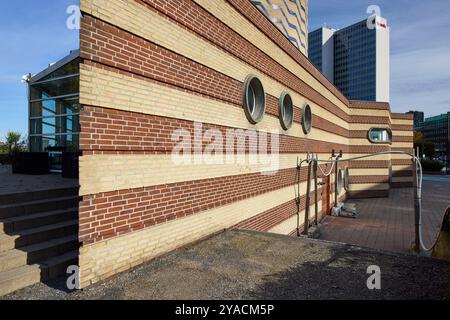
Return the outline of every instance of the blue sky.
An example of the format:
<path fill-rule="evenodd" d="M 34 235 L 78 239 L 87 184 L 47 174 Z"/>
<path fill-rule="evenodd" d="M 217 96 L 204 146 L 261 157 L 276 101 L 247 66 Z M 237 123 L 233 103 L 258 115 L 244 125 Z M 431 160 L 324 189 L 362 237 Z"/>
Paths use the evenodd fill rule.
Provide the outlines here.
<path fill-rule="evenodd" d="M 411 109 L 422 109 L 428 116 L 450 111 L 450 18 L 450 0 L 385 0 L 381 1 L 351 0 L 309 0 L 310 14 L 310 32 L 326 23 L 331 28 L 341 28 L 365 18 L 367 6 L 374 4 L 380 6 L 382 15 L 387 18 L 391 29 L 391 108 L 397 112 L 405 112 Z M 0 1 L 0 11 L 2 15 L 0 22 L 0 37 L 1 41 L 0 62 L 0 139 L 11 129 L 27 134 L 27 115 L 26 86 L 20 82 L 21 76 L 29 72 L 36 73 L 68 54 L 70 50 L 78 47 L 78 32 L 66 29 L 66 10 L 69 5 L 78 4 L 78 0 L 16 0 L 14 1 Z"/>
<path fill-rule="evenodd" d="M 406 112 L 412 109 L 423 110 L 428 117 L 450 111 L 450 0 L 385 0 L 381 1 L 367 0 L 309 0 L 309 30 L 312 31 L 325 25 L 331 28 L 341 28 L 363 19 L 368 16 L 366 12 L 369 5 L 378 5 L 381 10 L 381 15 L 387 19 L 390 27 L 391 37 L 391 109 L 396 112 Z"/>
<path fill-rule="evenodd" d="M 0 2 L 0 11 L 2 15 L 0 22 L 0 37 L 1 41 L 0 60 L 0 139 L 1 141 L 8 130 L 18 131 L 26 135 L 28 129 L 27 120 L 28 114 L 26 85 L 21 83 L 21 77 L 30 72 L 35 74 L 47 67 L 49 63 L 55 62 L 61 58 L 69 54 L 70 50 L 79 48 L 79 39 L 77 30 L 70 30 L 66 28 L 67 17 L 66 10 L 69 5 L 80 3 L 76 0 L 9 0 Z"/>

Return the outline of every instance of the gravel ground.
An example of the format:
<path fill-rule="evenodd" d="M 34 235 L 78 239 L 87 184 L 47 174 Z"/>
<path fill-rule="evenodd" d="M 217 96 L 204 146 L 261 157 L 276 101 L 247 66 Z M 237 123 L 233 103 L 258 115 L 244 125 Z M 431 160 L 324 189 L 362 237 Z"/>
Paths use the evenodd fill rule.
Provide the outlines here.
<path fill-rule="evenodd" d="M 450 262 L 409 255 L 393 254 L 328 242 L 244 231 L 228 231 L 209 239 L 181 249 L 143 265 L 129 272 L 125 272 L 82 291 L 66 292 L 62 289 L 65 279 L 46 284 L 39 284 L 23 289 L 5 297 L 3 299 L 191 299 L 450 299 Z M 367 268 L 374 264 L 381 268 L 381 290 L 372 291 L 367 289 L 366 282 L 368 277 Z"/>

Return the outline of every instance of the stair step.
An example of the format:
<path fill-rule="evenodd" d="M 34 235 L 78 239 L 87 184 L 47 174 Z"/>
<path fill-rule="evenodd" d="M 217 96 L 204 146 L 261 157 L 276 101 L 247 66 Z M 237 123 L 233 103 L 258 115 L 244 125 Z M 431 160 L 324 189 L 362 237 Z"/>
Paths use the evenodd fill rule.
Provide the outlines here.
<path fill-rule="evenodd" d="M 22 247 L 57 238 L 72 235 L 78 233 L 78 220 L 74 219 L 74 220 L 67 221 L 35 228 L 21 231 L 14 235 L 5 235 L 7 234 L 0 235 L 0 252 L 1 252 L 16 248 L 17 249 L 21 249 Z"/>
<path fill-rule="evenodd" d="M 0 272 L 8 270 L 29 264 L 37 263 L 37 262 L 69 252 L 78 248 L 78 236 L 77 234 L 40 243 L 20 248 L 20 250 L 16 249 L 0 252 Z"/>
<path fill-rule="evenodd" d="M 23 192 L 10 194 L 0 194 L 0 206 L 5 205 L 23 202 L 27 202 L 36 201 L 53 198 L 65 197 L 70 196 L 78 196 L 78 187 L 69 187 L 67 188 L 60 188 L 48 190 L 43 190 Z"/>
<path fill-rule="evenodd" d="M 79 253 L 78 248 L 77 250 L 73 250 L 59 256 L 54 257 L 48 259 L 41 264 L 43 267 L 44 272 L 42 275 L 42 281 L 45 281 L 56 278 L 62 275 L 66 274 L 68 266 L 73 265 L 79 265 L 78 256 L 79 258 Z"/>
<path fill-rule="evenodd" d="M 44 281 L 55 278 L 65 273 L 69 265 L 78 265 L 78 250 L 74 250 L 60 256 L 46 260 L 43 263 L 23 266 L 5 271 L 0 272 L 0 296 L 6 295 L 15 291 L 42 281 Z"/>
<path fill-rule="evenodd" d="M 76 219 L 78 215 L 78 210 L 77 206 L 72 208 L 59 210 L 27 215 L 3 219 L 0 219 L 0 234 L 9 234 L 29 228 L 33 228 L 65 221 L 69 220 Z"/>
<path fill-rule="evenodd" d="M 55 210 L 66 209 L 78 206 L 79 200 L 78 196 L 69 196 L 67 197 L 63 197 L 46 199 L 34 201 L 15 203 L 14 204 L 2 205 L 0 207 L 0 219 L 10 218 L 19 216 L 45 212 L 46 211 L 51 211 Z"/>
<path fill-rule="evenodd" d="M 41 271 L 39 265 L 28 265 L 16 268 L 6 271 L 0 272 L 0 296 L 13 292 L 17 290 L 34 284 L 40 282 L 41 278 Z"/>

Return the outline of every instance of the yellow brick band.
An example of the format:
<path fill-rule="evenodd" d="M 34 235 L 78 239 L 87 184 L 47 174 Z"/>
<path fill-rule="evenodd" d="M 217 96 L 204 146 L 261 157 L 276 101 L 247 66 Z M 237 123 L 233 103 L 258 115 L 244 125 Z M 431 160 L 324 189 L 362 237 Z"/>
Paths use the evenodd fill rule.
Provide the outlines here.
<path fill-rule="evenodd" d="M 164 253 L 191 242 L 233 226 L 240 222 L 262 213 L 272 208 L 285 203 L 294 199 L 293 188 L 289 187 L 213 209 L 198 214 L 175 220 L 139 231 L 90 245 L 80 247 L 80 260 L 81 286 L 85 287 L 93 283 L 106 278 L 118 272 L 126 270 Z"/>
<path fill-rule="evenodd" d="M 278 118 L 266 114 L 262 121 L 256 125 L 250 124 L 245 116 L 243 109 L 232 106 L 232 105 L 144 80 L 134 78 L 121 74 L 82 64 L 80 68 L 80 103 L 82 104 L 168 117 L 244 129 L 254 129 L 267 132 L 277 130 L 286 135 L 322 141 L 328 141 L 344 145 L 348 144 L 348 138 L 317 129 L 313 129 L 309 135 L 304 134 L 300 124 L 294 123 L 290 130 L 283 132 Z M 319 110 L 312 106 L 313 113 L 322 117 L 326 117 Z"/>
<path fill-rule="evenodd" d="M 298 222 L 300 222 L 300 226 L 304 225 L 305 214 L 305 210 L 302 210 L 298 216 L 296 214 L 270 229 L 269 228 L 268 232 L 277 234 L 288 235 L 295 229 L 298 227 Z M 310 221 L 314 220 L 315 209 L 315 205 L 311 205 L 310 208 Z M 318 201 L 319 212 L 319 214 L 322 208 L 322 201 Z"/>

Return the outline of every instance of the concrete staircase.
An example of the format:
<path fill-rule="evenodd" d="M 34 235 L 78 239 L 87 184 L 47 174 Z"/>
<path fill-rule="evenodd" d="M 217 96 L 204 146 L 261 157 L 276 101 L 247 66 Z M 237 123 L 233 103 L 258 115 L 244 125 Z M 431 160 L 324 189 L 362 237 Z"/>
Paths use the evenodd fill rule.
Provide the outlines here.
<path fill-rule="evenodd" d="M 68 265 L 78 265 L 78 192 L 77 188 L 60 189 L 30 192 L 7 195 L 0 195 L 0 296 L 7 294 L 27 286 L 54 278 L 65 273 Z"/>

